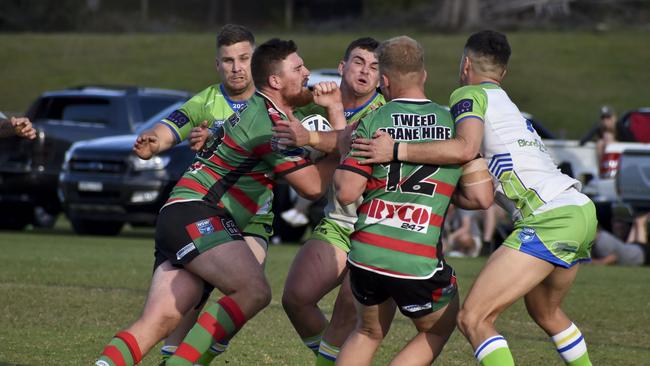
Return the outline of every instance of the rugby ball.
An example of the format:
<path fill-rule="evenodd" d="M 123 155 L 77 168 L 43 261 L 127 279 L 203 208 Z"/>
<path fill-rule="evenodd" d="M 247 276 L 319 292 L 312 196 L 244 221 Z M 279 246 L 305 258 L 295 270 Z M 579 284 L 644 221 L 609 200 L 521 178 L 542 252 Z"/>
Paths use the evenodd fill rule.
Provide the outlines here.
<path fill-rule="evenodd" d="M 328 120 L 324 117 L 320 115 L 316 114 L 311 115 L 307 116 L 300 121 L 303 127 L 309 131 L 332 131 L 333 129 L 330 124 Z M 324 152 L 317 150 L 310 146 L 304 146 L 303 148 L 305 151 L 305 157 L 314 162 L 318 161 L 321 158 L 326 155 Z"/>

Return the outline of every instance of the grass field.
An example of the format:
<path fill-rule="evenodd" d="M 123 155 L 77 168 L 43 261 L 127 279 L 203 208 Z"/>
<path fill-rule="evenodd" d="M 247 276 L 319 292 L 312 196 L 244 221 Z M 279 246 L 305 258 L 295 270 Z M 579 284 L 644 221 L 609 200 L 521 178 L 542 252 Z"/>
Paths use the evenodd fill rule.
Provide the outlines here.
<path fill-rule="evenodd" d="M 0 111 L 23 114 L 32 100 L 42 91 L 89 84 L 124 84 L 176 88 L 197 92 L 216 81 L 214 69 L 214 34 L 0 34 L 0 70 L 0 84 L 3 90 Z M 518 32 L 508 33 L 513 49 L 509 72 L 504 85 L 520 108 L 532 114 L 553 130 L 568 137 L 579 137 L 597 120 L 598 106 L 608 102 L 620 111 L 650 105 L 648 61 L 650 57 L 650 47 L 641 46 L 648 43 L 649 31 L 617 31 L 605 33 L 573 32 Z M 425 48 L 428 76 L 427 93 L 435 101 L 446 104 L 450 93 L 457 87 L 459 56 L 467 34 L 408 33 L 421 42 Z M 335 67 L 348 43 L 356 37 L 370 35 L 382 40 L 397 34 L 387 32 L 380 34 L 351 33 L 347 34 L 257 34 L 259 43 L 273 36 L 295 39 L 308 68 Z"/>
<path fill-rule="evenodd" d="M 54 230 L 29 231 L 20 233 L 0 232 L 0 328 L 0 366 L 19 365 L 89 365 L 112 335 L 135 319 L 141 310 L 149 283 L 152 260 L 152 229 L 128 230 L 116 238 L 74 236 L 66 224 L 60 222 Z M 564 307 L 584 333 L 594 365 L 647 365 L 650 359 L 650 288 L 650 269 L 586 266 L 581 271 Z M 214 363 L 236 366 L 265 365 L 312 365 L 312 354 L 303 346 L 288 322 L 280 303 L 283 282 L 291 260 L 298 249 L 298 245 L 281 245 L 270 247 L 267 273 L 274 292 L 271 305 L 250 322 L 231 344 L 231 348 Z M 518 365 L 563 365 L 544 333 L 529 320 L 522 303 L 518 302 L 502 316 L 497 326 L 508 340 Z M 375 365 L 385 365 L 389 359 L 414 333 L 409 321 L 398 314 L 376 360 Z M 471 348 L 457 330 L 439 360 L 438 365 L 474 365 Z M 452 259 L 451 263 L 457 269 L 463 296 L 483 264 L 485 259 Z M 158 355 L 156 349 L 141 364 L 149 366 L 157 365 Z M 330 295 L 321 304 L 329 313 L 334 298 Z"/>

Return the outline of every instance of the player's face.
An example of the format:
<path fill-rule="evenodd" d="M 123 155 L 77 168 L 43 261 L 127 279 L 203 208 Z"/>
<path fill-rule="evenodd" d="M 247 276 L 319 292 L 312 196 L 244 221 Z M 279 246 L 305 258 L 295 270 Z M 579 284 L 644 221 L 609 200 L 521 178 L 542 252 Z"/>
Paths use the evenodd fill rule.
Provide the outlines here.
<path fill-rule="evenodd" d="M 307 104 L 312 100 L 312 95 L 307 86 L 307 82 L 309 78 L 310 72 L 305 66 L 301 57 L 296 53 L 291 53 L 286 59 L 282 61 L 282 70 L 279 76 L 282 78 L 282 85 L 281 92 L 285 99 L 294 106 L 297 107 Z"/>
<path fill-rule="evenodd" d="M 228 93 L 232 96 L 238 95 L 244 93 L 253 87 L 251 72 L 251 60 L 254 49 L 252 45 L 248 42 L 240 42 L 226 46 L 222 46 L 218 49 L 217 58 L 217 70 Z"/>
<path fill-rule="evenodd" d="M 368 95 L 374 92 L 378 85 L 379 79 L 378 66 L 378 62 L 374 53 L 360 48 L 356 48 L 351 51 L 347 61 L 342 61 L 339 68 L 342 75 L 342 84 L 344 84 L 352 90 L 356 96 L 363 96 Z"/>

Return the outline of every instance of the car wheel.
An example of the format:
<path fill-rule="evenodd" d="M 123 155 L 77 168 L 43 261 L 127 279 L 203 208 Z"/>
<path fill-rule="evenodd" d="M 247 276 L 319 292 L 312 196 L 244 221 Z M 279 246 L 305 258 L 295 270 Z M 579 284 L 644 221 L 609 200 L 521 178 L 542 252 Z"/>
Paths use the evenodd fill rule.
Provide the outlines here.
<path fill-rule="evenodd" d="M 90 235 L 113 236 L 118 234 L 121 230 L 124 225 L 124 222 L 108 221 L 102 221 L 82 219 L 74 218 L 73 220 L 71 217 L 70 221 L 73 229 L 77 234 L 86 235 Z"/>

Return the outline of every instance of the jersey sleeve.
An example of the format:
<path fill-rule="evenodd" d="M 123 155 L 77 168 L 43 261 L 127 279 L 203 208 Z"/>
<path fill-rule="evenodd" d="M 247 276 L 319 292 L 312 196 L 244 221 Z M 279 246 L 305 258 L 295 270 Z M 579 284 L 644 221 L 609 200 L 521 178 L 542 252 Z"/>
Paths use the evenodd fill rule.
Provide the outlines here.
<path fill-rule="evenodd" d="M 359 161 L 365 160 L 366 157 L 352 156 L 352 152 L 357 151 L 356 149 L 352 149 L 339 166 L 338 169 L 348 170 L 364 176 L 368 179 L 372 179 L 372 172 L 373 168 L 372 165 L 361 165 Z M 357 126 L 352 133 L 352 140 L 359 138 L 369 139 L 373 137 L 368 127 L 371 122 L 371 118 L 367 118 L 358 122 Z"/>
<path fill-rule="evenodd" d="M 302 148 L 278 146 L 277 142 L 272 138 L 271 122 L 267 120 L 261 120 L 263 117 L 256 117 L 259 119 L 250 125 L 255 126 L 266 126 L 262 128 L 249 129 L 243 132 L 247 135 L 241 138 L 243 148 L 249 151 L 255 156 L 266 163 L 276 178 L 283 176 L 312 164 L 312 162 L 304 158 L 305 152 Z"/>
<path fill-rule="evenodd" d="M 487 104 L 487 98 L 485 92 L 480 88 L 473 86 L 465 86 L 454 91 L 450 97 L 449 106 L 450 104 L 450 112 L 454 122 L 456 124 L 467 118 L 473 117 L 484 121 Z"/>
<path fill-rule="evenodd" d="M 162 120 L 161 123 L 168 127 L 169 127 L 176 139 L 176 142 L 179 143 L 187 138 L 192 128 L 199 126 L 203 120 L 207 119 L 210 123 L 212 118 L 207 118 L 203 115 L 204 108 L 203 108 L 206 102 L 207 89 L 194 96 L 180 107 L 180 108 L 174 111 L 167 117 Z"/>

